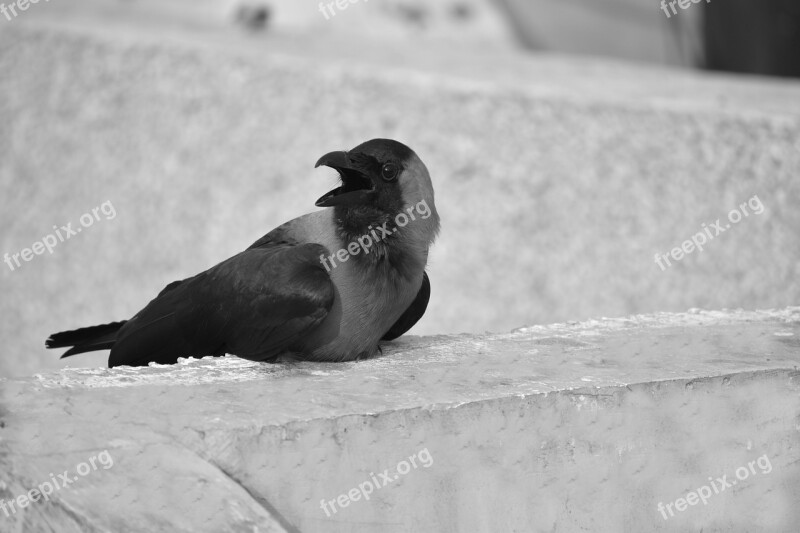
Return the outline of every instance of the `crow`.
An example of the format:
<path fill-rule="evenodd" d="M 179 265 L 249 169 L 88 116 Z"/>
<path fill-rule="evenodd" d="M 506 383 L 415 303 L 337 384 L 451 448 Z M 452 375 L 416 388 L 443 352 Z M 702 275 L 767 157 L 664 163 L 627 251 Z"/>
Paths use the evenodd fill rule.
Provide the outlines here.
<path fill-rule="evenodd" d="M 372 139 L 348 151 L 335 151 L 322 156 L 314 167 L 327 166 L 338 171 L 342 184 L 319 199 L 315 206 L 326 208 L 294 219 L 269 232 L 244 251 L 195 276 L 168 284 L 155 298 L 129 320 L 52 334 L 46 341 L 46 348 L 70 348 L 61 357 L 110 348 L 108 367 L 176 363 L 179 358 L 232 354 L 253 361 L 274 362 L 282 357 L 312 361 L 350 361 L 375 355 L 379 342 L 393 340 L 408 331 L 424 314 L 430 297 L 430 281 L 425 271 L 429 249 L 440 231 L 430 174 L 421 159 L 406 145 L 390 139 Z"/>

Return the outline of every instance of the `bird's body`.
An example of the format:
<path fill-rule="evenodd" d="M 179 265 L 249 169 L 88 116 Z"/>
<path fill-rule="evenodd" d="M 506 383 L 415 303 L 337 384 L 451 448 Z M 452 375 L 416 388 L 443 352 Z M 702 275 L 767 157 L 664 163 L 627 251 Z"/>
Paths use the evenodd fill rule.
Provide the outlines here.
<path fill-rule="evenodd" d="M 396 141 L 376 139 L 346 152 L 331 152 L 317 162 L 339 170 L 344 185 L 322 197 L 316 204 L 327 208 L 296 218 L 271 231 L 246 250 L 193 277 L 168 285 L 155 299 L 128 321 L 55 334 L 48 339 L 47 347 L 73 347 L 63 356 L 110 347 L 109 366 L 176 363 L 178 357 L 231 354 L 258 361 L 272 361 L 283 355 L 315 361 L 342 361 L 373 356 L 380 340 L 391 340 L 408 330 L 424 313 L 431 288 L 425 272 L 429 247 L 438 231 L 439 223 L 427 168 L 411 150 Z"/>

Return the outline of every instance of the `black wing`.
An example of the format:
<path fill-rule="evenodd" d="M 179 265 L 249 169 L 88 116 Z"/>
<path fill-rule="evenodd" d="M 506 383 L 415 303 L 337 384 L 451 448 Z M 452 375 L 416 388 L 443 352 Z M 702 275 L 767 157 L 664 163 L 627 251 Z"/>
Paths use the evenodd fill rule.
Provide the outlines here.
<path fill-rule="evenodd" d="M 425 313 L 430 297 L 430 291 L 431 291 L 429 279 L 426 272 L 423 272 L 423 280 L 419 292 L 414 300 L 403 314 L 382 338 L 385 341 L 390 341 L 398 338 L 414 326 Z"/>
<path fill-rule="evenodd" d="M 324 320 L 334 302 L 334 288 L 329 275 L 319 261 L 320 255 L 329 253 L 321 244 L 284 243 L 267 243 L 247 250 L 194 277 L 168 285 L 155 299 L 121 328 L 109 358 L 109 366 L 128 365 L 146 365 L 149 361 L 171 365 L 180 357 L 231 354 L 254 360 L 268 360 L 277 357 Z"/>

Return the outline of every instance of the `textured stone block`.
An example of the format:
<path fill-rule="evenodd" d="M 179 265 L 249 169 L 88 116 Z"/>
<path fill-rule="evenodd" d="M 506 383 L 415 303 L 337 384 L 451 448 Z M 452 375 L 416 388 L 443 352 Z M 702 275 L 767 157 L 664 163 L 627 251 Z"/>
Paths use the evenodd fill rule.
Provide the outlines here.
<path fill-rule="evenodd" d="M 649 315 L 526 328 L 504 335 L 411 337 L 392 344 L 383 357 L 345 364 L 258 364 L 232 357 L 186 361 L 169 367 L 68 370 L 0 383 L 0 500 L 9 501 L 64 471 L 78 478 L 73 484 L 9 516 L 0 515 L 0 523 L 27 531 L 169 530 L 174 531 L 470 531 L 795 531 L 798 520 L 800 437 L 800 307 L 768 312 L 701 312 Z M 680 512 L 674 502 L 713 482 L 718 491 Z M 76 476 L 80 464 L 107 450 L 114 463 Z M 350 495 L 367 482 L 375 485 L 368 500 Z"/>

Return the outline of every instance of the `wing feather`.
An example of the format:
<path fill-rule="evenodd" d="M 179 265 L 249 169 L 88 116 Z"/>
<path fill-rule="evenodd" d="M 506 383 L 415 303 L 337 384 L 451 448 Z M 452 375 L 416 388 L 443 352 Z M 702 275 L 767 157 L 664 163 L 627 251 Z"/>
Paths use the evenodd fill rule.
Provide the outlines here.
<path fill-rule="evenodd" d="M 326 248 L 318 244 L 300 244 L 283 241 L 279 243 L 265 243 L 258 247 L 250 248 L 198 275 L 169 285 L 141 311 L 123 326 L 109 357 L 109 366 L 128 365 L 145 365 L 151 361 L 163 364 L 175 363 L 179 357 L 231 354 L 254 360 L 270 360 L 289 349 L 323 321 L 333 305 L 334 289 L 330 276 L 319 261 L 319 256 L 327 253 Z"/>

